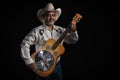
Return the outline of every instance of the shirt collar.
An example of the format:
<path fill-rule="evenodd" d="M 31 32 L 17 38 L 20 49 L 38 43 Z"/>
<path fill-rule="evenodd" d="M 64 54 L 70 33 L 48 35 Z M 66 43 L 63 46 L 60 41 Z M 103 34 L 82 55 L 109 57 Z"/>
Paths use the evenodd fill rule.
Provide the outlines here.
<path fill-rule="evenodd" d="M 49 27 L 47 25 L 43 24 L 45 30 L 49 30 Z M 55 27 L 55 25 L 53 25 L 53 30 Z"/>

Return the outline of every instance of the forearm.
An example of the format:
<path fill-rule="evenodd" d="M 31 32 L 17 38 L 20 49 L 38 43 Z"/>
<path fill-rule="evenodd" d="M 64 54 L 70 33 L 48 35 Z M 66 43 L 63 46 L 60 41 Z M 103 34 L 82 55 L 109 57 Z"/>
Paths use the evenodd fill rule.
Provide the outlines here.
<path fill-rule="evenodd" d="M 65 42 L 69 44 L 73 44 L 77 42 L 79 38 L 78 33 L 77 31 L 73 31 L 75 32 L 71 32 L 67 34 L 64 40 L 64 42 Z"/>
<path fill-rule="evenodd" d="M 22 60 L 24 61 L 26 65 L 33 63 L 34 61 L 30 56 L 30 50 L 28 46 L 22 45 L 21 48 L 21 55 L 20 55 Z"/>

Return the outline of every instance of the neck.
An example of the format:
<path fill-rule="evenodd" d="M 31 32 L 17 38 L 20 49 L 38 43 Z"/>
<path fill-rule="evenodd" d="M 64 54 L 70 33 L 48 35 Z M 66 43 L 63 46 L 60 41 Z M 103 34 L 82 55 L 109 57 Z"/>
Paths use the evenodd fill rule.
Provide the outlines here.
<path fill-rule="evenodd" d="M 47 25 L 50 30 L 52 30 L 53 29 L 53 25 Z"/>

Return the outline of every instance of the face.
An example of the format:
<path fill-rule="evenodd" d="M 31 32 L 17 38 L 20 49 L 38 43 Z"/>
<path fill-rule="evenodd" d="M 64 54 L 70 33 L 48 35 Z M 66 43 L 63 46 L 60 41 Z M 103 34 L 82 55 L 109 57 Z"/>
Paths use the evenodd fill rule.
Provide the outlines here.
<path fill-rule="evenodd" d="M 46 13 L 44 17 L 45 17 L 45 24 L 49 26 L 49 25 L 53 25 L 55 23 L 56 19 L 56 13 L 54 12 L 50 12 Z"/>

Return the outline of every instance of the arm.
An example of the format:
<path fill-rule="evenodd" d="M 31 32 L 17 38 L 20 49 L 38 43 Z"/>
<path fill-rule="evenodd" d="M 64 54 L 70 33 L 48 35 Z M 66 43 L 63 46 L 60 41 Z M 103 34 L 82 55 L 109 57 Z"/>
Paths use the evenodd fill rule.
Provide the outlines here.
<path fill-rule="evenodd" d="M 30 57 L 30 46 L 35 44 L 37 40 L 37 36 L 34 29 L 31 31 L 31 32 L 26 35 L 22 42 L 20 46 L 21 47 L 21 51 L 20 55 L 22 59 L 25 63 L 27 65 L 28 65 L 32 70 L 33 66 L 35 66 L 34 60 Z"/>
<path fill-rule="evenodd" d="M 71 31 L 67 34 L 64 40 L 64 42 L 68 43 L 69 44 L 73 44 L 77 42 L 79 38 L 78 33 L 76 27 L 76 25 L 72 25 L 71 27 Z"/>

